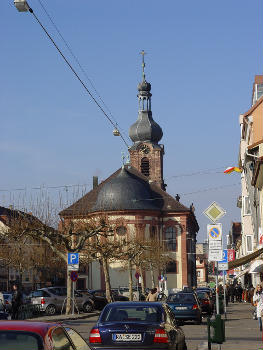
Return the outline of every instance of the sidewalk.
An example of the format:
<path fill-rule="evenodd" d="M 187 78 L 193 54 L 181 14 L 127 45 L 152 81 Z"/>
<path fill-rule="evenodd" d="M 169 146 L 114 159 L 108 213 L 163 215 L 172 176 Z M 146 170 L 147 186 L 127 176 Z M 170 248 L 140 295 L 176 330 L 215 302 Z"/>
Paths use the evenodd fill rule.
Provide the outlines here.
<path fill-rule="evenodd" d="M 253 308 L 251 304 L 245 303 L 230 303 L 227 309 L 227 319 L 225 324 L 226 336 L 226 341 L 220 346 L 217 344 L 212 344 L 212 350 L 263 350 L 262 334 L 259 330 L 258 321 L 252 319 Z M 208 350 L 207 339 L 207 326 L 205 320 L 204 325 L 200 326 L 188 325 L 182 327 L 186 335 L 186 339 L 188 350 Z M 224 315 L 221 316 L 224 320 Z"/>
<path fill-rule="evenodd" d="M 73 320 L 89 318 L 100 315 L 100 312 L 98 311 L 93 311 L 95 312 L 87 313 L 81 313 L 79 314 L 75 313 L 74 315 L 70 314 L 71 315 L 60 314 L 52 316 L 43 316 L 30 319 L 26 319 L 29 321 L 49 322 L 62 322 L 66 320 Z"/>

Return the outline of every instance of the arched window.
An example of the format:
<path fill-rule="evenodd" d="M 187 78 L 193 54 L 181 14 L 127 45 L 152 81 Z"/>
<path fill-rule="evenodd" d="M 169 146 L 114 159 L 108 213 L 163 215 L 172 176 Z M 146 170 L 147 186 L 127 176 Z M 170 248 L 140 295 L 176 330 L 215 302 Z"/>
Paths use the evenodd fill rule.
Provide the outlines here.
<path fill-rule="evenodd" d="M 175 227 L 171 226 L 170 226 L 166 228 L 165 233 L 165 239 L 167 250 L 171 251 L 175 251 L 176 249 L 176 231 Z"/>
<path fill-rule="evenodd" d="M 141 159 L 141 173 L 146 176 L 148 177 L 150 174 L 150 168 L 149 159 L 145 157 Z"/>

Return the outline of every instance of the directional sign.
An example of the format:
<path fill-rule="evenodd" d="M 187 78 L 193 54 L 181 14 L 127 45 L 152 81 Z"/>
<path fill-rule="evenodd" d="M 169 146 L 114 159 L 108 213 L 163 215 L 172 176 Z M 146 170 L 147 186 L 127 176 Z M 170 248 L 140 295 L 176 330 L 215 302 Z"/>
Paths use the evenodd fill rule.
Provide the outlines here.
<path fill-rule="evenodd" d="M 226 211 L 222 208 L 215 202 L 213 202 L 207 209 L 203 211 L 203 215 L 204 213 L 211 221 L 215 223 L 226 214 Z"/>
<path fill-rule="evenodd" d="M 79 253 L 68 253 L 68 271 L 77 271 L 79 268 Z"/>
<path fill-rule="evenodd" d="M 219 271 L 223 271 L 228 270 L 228 263 L 226 262 L 227 263 L 218 262 L 218 269 Z"/>
<path fill-rule="evenodd" d="M 215 241 L 222 241 L 222 224 L 216 224 L 214 225 L 207 225 L 207 228 L 208 240 Z"/>

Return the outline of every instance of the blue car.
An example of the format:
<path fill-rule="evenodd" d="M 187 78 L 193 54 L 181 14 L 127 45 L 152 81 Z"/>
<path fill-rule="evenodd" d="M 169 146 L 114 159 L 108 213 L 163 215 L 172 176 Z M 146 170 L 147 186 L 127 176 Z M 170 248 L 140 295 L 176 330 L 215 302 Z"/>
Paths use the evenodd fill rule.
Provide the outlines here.
<path fill-rule="evenodd" d="M 96 325 L 92 329 L 90 333 L 89 340 L 90 344 L 93 349 L 130 349 L 136 349 L 140 350 L 147 349 L 157 349 L 187 350 L 184 334 L 182 330 L 177 324 L 172 311 L 166 303 L 152 302 L 114 302 L 107 305 L 103 310 Z"/>
<path fill-rule="evenodd" d="M 173 311 L 176 320 L 178 320 L 182 322 L 185 321 L 194 321 L 196 325 L 197 324 L 201 324 L 202 322 L 202 310 L 198 299 L 195 293 L 191 292 L 177 292 L 179 293 L 171 294 L 169 295 L 166 302 Z"/>

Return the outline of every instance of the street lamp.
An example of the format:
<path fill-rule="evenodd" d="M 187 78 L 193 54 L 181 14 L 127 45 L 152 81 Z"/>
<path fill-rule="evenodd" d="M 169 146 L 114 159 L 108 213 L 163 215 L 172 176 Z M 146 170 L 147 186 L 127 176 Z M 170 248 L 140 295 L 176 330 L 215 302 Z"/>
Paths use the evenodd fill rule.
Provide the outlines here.
<path fill-rule="evenodd" d="M 27 12 L 29 9 L 30 8 L 26 0 L 14 0 L 14 4 L 19 12 Z"/>

